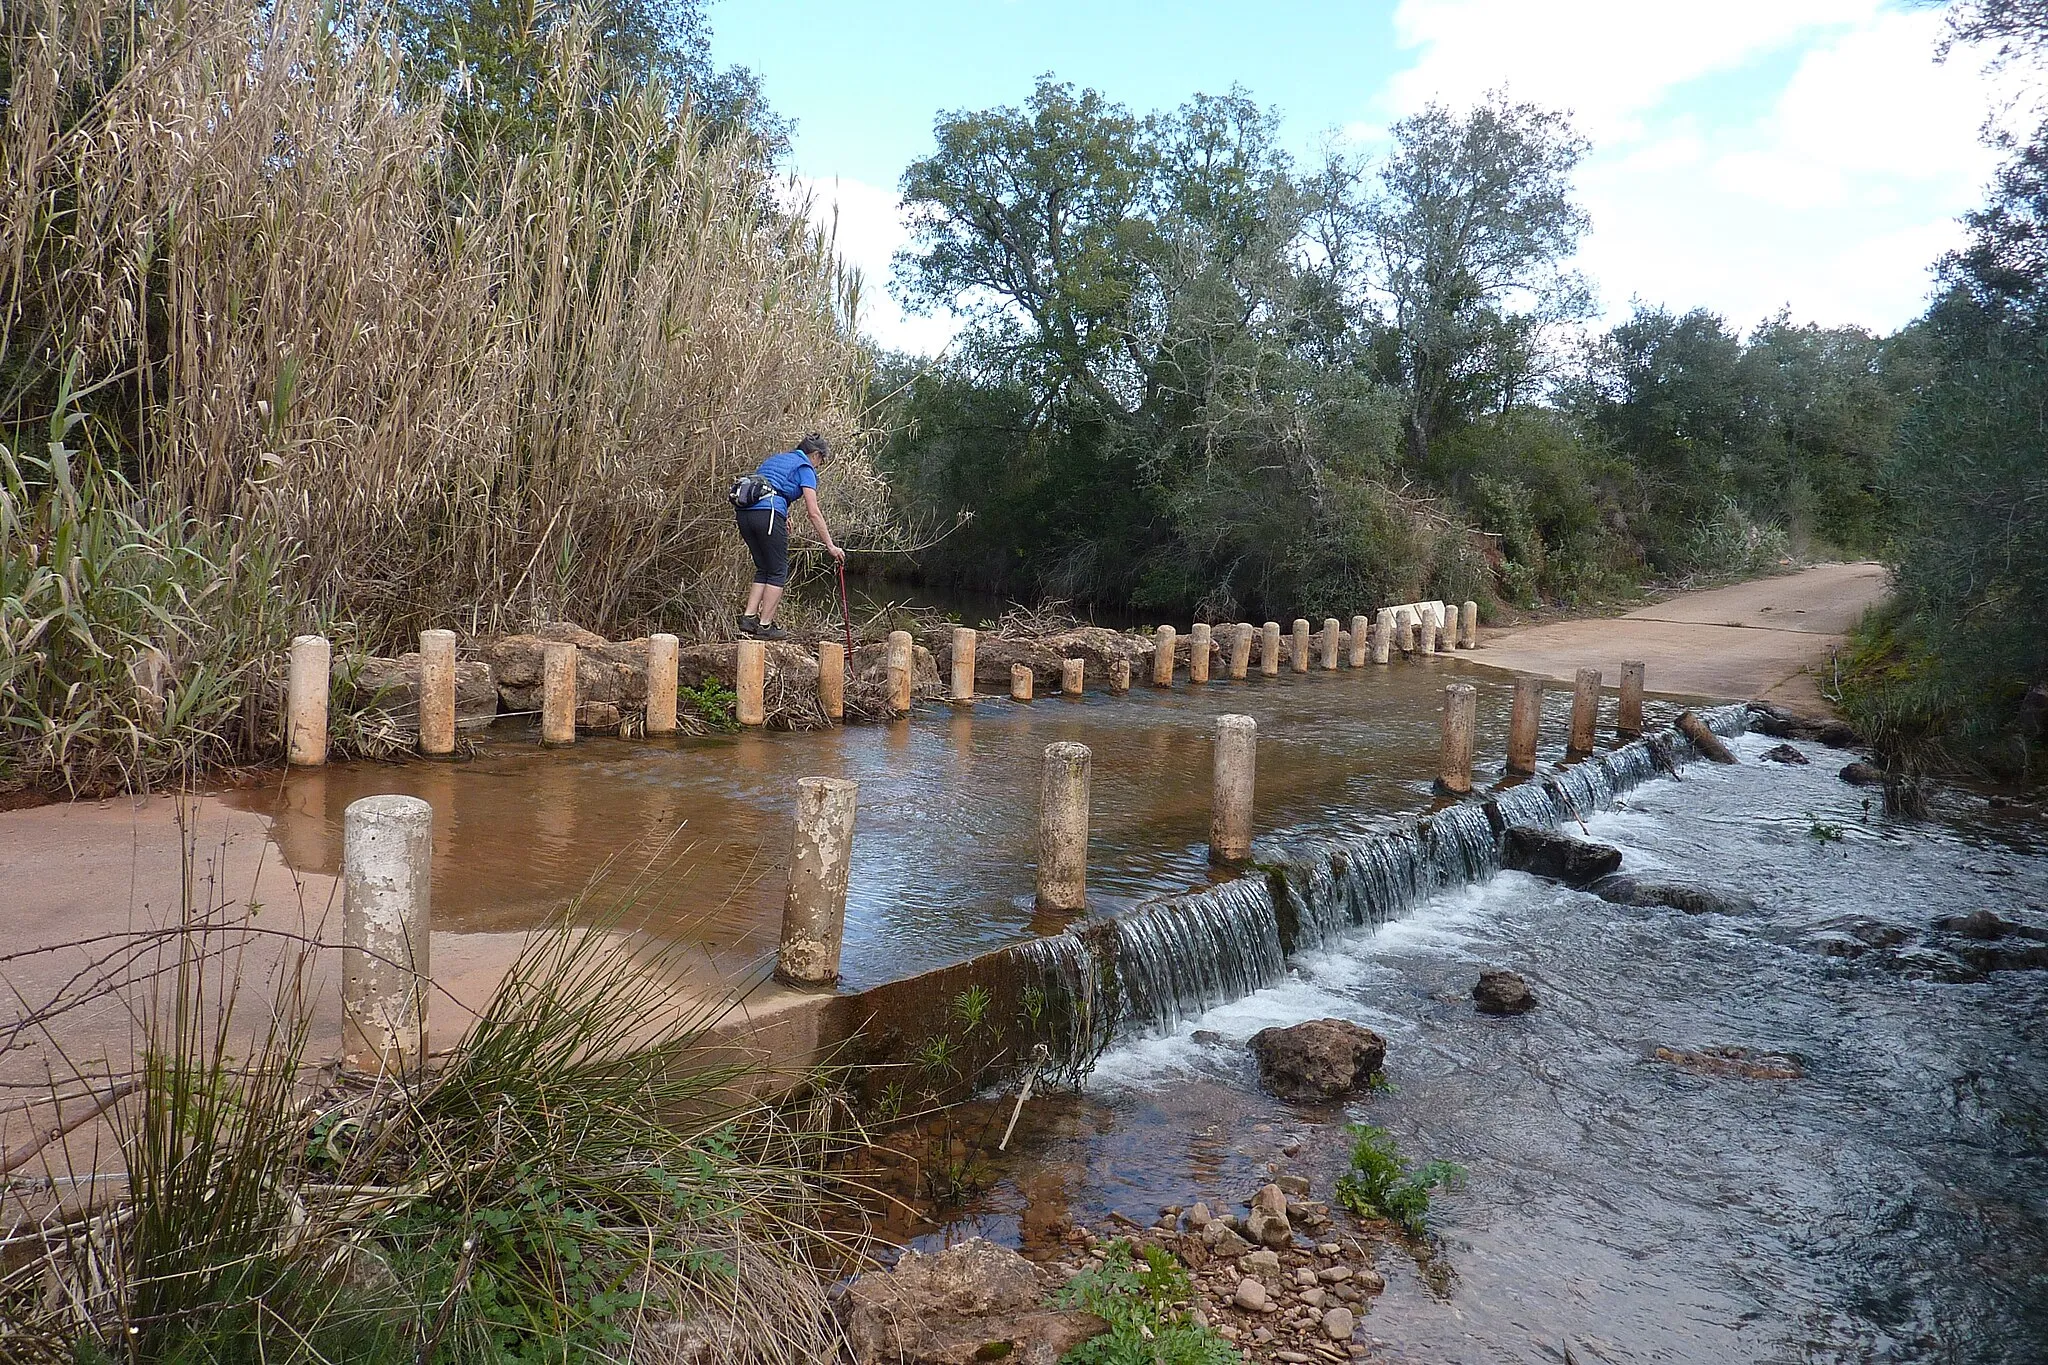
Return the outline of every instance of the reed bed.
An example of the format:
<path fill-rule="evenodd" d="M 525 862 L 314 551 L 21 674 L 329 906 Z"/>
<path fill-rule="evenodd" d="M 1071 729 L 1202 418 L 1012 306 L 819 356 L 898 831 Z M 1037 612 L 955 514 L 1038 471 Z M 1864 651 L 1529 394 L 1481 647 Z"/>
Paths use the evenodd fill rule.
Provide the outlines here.
<path fill-rule="evenodd" d="M 742 561 L 720 493 L 732 476 L 807 429 L 823 430 L 850 454 L 831 483 L 879 505 L 853 435 L 861 359 L 847 319 L 854 282 L 836 265 L 828 238 L 776 205 L 768 164 L 744 139 L 711 137 L 658 86 L 615 88 L 573 22 L 555 30 L 538 105 L 555 113 L 534 151 L 467 147 L 446 135 L 438 102 L 415 91 L 374 23 L 313 3 L 210 0 L 149 9 L 116 0 L 46 0 L 11 17 L 5 165 L 0 174 L 0 343 L 14 416 L 34 416 L 68 357 L 79 357 L 92 442 L 116 448 L 157 505 L 277 532 L 297 550 L 302 595 L 384 643 L 436 622 L 485 629 L 540 619 L 574 619 L 603 633 L 714 616 Z"/>

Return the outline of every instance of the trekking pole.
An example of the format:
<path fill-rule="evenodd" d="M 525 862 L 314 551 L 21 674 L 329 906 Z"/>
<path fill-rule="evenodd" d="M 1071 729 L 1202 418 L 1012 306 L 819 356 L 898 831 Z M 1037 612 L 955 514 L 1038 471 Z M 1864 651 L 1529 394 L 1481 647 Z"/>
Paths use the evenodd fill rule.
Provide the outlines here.
<path fill-rule="evenodd" d="M 851 677 L 853 661 L 853 641 L 850 622 L 850 608 L 845 579 L 844 562 L 842 558 L 837 564 L 839 592 L 841 597 L 846 646 L 846 667 Z"/>

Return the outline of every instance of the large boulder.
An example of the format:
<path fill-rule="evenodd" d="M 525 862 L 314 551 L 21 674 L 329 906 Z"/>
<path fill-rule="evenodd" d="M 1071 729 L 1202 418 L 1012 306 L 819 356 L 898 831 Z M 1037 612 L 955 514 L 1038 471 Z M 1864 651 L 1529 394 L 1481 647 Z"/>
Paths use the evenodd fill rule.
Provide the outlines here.
<path fill-rule="evenodd" d="M 577 728 L 594 731 L 616 731 L 627 716 L 645 713 L 647 640 L 613 643 L 570 622 L 550 622 L 529 633 L 497 637 L 484 643 L 480 652 L 494 679 L 502 708 L 509 712 L 536 712 L 540 709 L 545 651 L 548 643 L 569 643 L 577 646 Z"/>
<path fill-rule="evenodd" d="M 1553 879 L 1575 887 L 1584 887 L 1618 870 L 1622 860 L 1621 851 L 1609 845 L 1576 839 L 1557 831 L 1536 826 L 1516 825 L 1505 830 L 1502 861 L 1505 868 Z"/>
<path fill-rule="evenodd" d="M 1882 786 L 1886 780 L 1882 770 L 1867 762 L 1857 759 L 1845 765 L 1839 772 L 1839 777 L 1843 782 L 1857 786 Z"/>
<path fill-rule="evenodd" d="M 1521 975 L 1508 970 L 1491 969 L 1483 971 L 1472 992 L 1476 1008 L 1484 1014 L 1507 1015 L 1526 1013 L 1538 1003 L 1538 998 Z"/>
<path fill-rule="evenodd" d="M 376 656 L 337 657 L 332 664 L 333 677 L 341 686 L 341 702 L 352 709 L 382 711 L 393 724 L 410 729 L 417 727 L 420 679 L 420 657 L 416 651 L 391 658 Z M 456 664 L 456 721 L 459 732 L 486 728 L 496 717 L 500 698 L 488 663 L 480 660 L 458 660 Z"/>
<path fill-rule="evenodd" d="M 977 1238 L 929 1255 L 907 1251 L 892 1270 L 863 1275 L 848 1285 L 836 1308 L 857 1365 L 958 1365 L 997 1360 L 1025 1365 L 1052 1365 L 1074 1347 L 1108 1330 L 1106 1322 L 1088 1313 L 1045 1306 L 1051 1287 L 1037 1268 L 1014 1252 Z"/>
<path fill-rule="evenodd" d="M 1249 1045 L 1259 1064 L 1262 1083 L 1273 1093 L 1284 1099 L 1310 1101 L 1334 1098 L 1359 1090 L 1383 1066 L 1387 1041 L 1375 1031 L 1348 1021 L 1325 1018 L 1287 1027 L 1266 1028 L 1253 1036 Z"/>
<path fill-rule="evenodd" d="M 1618 873 L 1600 879 L 1588 888 L 1603 899 L 1613 903 L 1637 907 L 1666 907 L 1690 914 L 1746 915 L 1756 912 L 1756 902 L 1749 896 L 1674 883 L 1664 882 Z"/>

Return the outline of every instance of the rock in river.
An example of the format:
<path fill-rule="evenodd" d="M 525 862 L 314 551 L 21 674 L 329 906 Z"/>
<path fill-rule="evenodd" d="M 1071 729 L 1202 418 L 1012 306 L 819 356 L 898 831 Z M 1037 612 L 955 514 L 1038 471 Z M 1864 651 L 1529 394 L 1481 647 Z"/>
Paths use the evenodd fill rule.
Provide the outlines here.
<path fill-rule="evenodd" d="M 1537 997 L 1518 973 L 1505 970 L 1485 970 L 1472 992 L 1476 1007 L 1482 1013 L 1501 1015 L 1525 1013 L 1538 1003 Z"/>
<path fill-rule="evenodd" d="M 1622 852 L 1612 846 L 1576 839 L 1556 831 L 1536 826 L 1518 825 L 1507 828 L 1503 853 L 1503 867 L 1553 879 L 1580 888 L 1617 870 L 1622 862 Z"/>
<path fill-rule="evenodd" d="M 1251 1038 L 1250 1047 L 1259 1062 L 1262 1082 L 1276 1095 L 1289 1100 L 1317 1100 L 1337 1097 L 1362 1087 L 1384 1063 L 1386 1040 L 1372 1030 L 1344 1020 L 1320 1019 L 1285 1028 L 1266 1028 Z"/>
<path fill-rule="evenodd" d="M 1108 1330 L 1106 1322 L 1088 1313 L 1045 1306 L 1050 1287 L 1036 1266 L 1015 1253 L 978 1238 L 933 1254 L 907 1252 L 890 1272 L 865 1274 L 850 1284 L 837 1306 L 855 1361 L 863 1365 L 960 1365 L 970 1361 L 999 1359 L 1019 1365 L 1052 1365 L 1071 1348 Z"/>
<path fill-rule="evenodd" d="M 1847 784 L 1859 786 L 1881 786 L 1884 782 L 1884 775 L 1880 770 L 1870 763 L 1859 760 L 1845 765 L 1839 772 L 1839 778 Z"/>
<path fill-rule="evenodd" d="M 1782 743 L 1764 752 L 1760 757 L 1765 761 L 1789 765 L 1807 765 L 1811 762 L 1804 753 L 1790 743 Z"/>
<path fill-rule="evenodd" d="M 1618 873 L 1601 879 L 1588 889 L 1611 903 L 1640 907 L 1664 906 L 1689 914 L 1745 915 L 1755 913 L 1756 902 L 1748 896 L 1673 883 L 1659 882 Z"/>

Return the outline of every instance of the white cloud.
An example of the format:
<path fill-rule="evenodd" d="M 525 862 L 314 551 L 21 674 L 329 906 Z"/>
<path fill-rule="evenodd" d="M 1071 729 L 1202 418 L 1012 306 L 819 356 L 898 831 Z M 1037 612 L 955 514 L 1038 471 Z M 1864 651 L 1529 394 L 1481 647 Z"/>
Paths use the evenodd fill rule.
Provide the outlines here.
<path fill-rule="evenodd" d="M 857 323 L 862 333 L 886 348 L 931 355 L 944 347 L 959 331 L 960 321 L 950 316 L 919 317 L 903 312 L 888 291 L 893 254 L 910 241 L 895 192 L 852 179 L 810 179 L 798 177 L 796 191 L 808 197 L 811 220 L 834 233 L 838 257 L 859 272 L 861 279 Z"/>
<path fill-rule="evenodd" d="M 1612 316 L 1635 298 L 1676 308 L 1707 305 L 1740 327 L 1787 306 L 1796 320 L 1892 329 L 1919 313 L 1928 295 L 1930 262 L 1961 238 L 1956 217 L 1977 202 L 1995 161 L 1978 130 L 2015 93 L 2012 78 L 1990 79 L 1967 51 L 1935 63 L 1941 14 L 1872 0 L 1692 5 L 1616 4 L 1606 0 L 1402 0 L 1395 26 L 1417 57 L 1384 91 L 1386 109 L 1398 114 L 1434 98 L 1457 107 L 1498 86 L 1523 99 L 1572 108 L 1596 144 L 1579 183 L 1595 224 L 1578 258 Z M 1792 72 L 1775 90 L 1752 83 L 1787 61 Z M 1739 111 L 1727 102 L 1732 88 L 1745 96 Z M 1714 86 L 1685 88 L 1709 76 Z"/>

